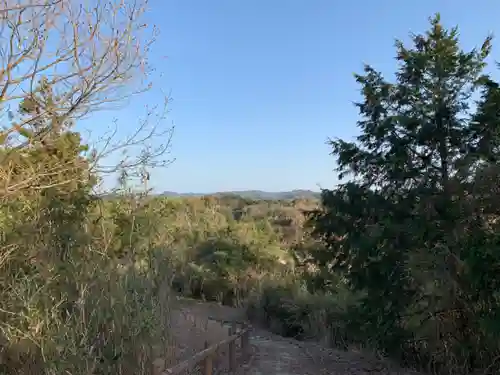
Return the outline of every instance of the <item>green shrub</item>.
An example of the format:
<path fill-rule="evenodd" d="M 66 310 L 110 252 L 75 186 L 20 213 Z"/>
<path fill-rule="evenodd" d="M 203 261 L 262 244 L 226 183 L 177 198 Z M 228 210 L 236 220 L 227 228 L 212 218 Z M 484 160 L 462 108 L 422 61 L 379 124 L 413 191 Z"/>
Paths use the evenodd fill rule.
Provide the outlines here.
<path fill-rule="evenodd" d="M 249 302 L 247 308 L 247 313 L 250 319 L 263 325 L 278 334 L 303 340 L 312 339 L 323 342 L 327 345 L 346 348 L 348 344 L 356 342 L 356 338 L 347 335 L 348 308 L 356 304 L 357 299 L 350 293 L 340 287 L 337 293 L 310 293 L 302 281 L 286 282 L 281 285 L 274 285 L 267 283 L 262 289 L 261 293 L 254 296 Z"/>

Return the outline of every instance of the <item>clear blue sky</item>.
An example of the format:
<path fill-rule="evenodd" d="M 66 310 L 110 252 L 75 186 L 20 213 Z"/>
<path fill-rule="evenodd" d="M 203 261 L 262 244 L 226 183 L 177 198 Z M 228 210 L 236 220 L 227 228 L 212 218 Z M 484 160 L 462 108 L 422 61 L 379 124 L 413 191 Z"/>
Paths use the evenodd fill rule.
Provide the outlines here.
<path fill-rule="evenodd" d="M 327 137 L 351 138 L 357 134 L 357 111 L 351 103 L 359 99 L 358 88 L 353 79 L 353 72 L 360 72 L 365 61 L 390 76 L 394 71 L 394 38 L 406 40 L 409 32 L 424 32 L 428 26 L 428 17 L 439 11 L 446 26 L 459 25 L 464 47 L 470 48 L 481 43 L 486 35 L 500 28 L 500 1 L 433 0 L 411 1 L 382 0 L 376 1 L 290 0 L 153 0 L 148 22 L 157 24 L 162 33 L 152 51 L 151 60 L 158 72 L 153 90 L 117 115 L 121 125 L 130 131 L 143 111 L 142 105 L 149 100 L 158 102 L 159 88 L 172 93 L 170 118 L 177 126 L 171 154 L 178 159 L 168 169 L 152 172 L 152 184 L 157 191 L 200 192 L 252 189 L 278 191 L 300 188 L 317 190 L 319 185 L 328 189 L 336 183 L 335 162 L 326 143 Z M 499 61 L 498 48 L 494 48 L 493 57 Z"/>

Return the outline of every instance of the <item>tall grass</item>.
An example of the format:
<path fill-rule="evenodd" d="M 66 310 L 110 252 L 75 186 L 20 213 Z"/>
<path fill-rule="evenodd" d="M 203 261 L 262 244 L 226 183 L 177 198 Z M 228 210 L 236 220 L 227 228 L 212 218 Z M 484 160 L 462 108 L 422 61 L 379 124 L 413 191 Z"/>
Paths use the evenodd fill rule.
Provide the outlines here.
<path fill-rule="evenodd" d="M 8 282 L 4 279 L 0 299 L 2 348 L 0 370 L 7 374 L 82 374 L 151 374 L 154 360 L 169 351 L 169 287 L 159 267 L 140 269 L 132 267 L 122 272 L 103 258 L 98 262 L 94 257 L 94 262 L 82 262 L 76 267 L 73 282 L 68 282 L 57 277 L 46 279 L 36 276 L 19 275 Z M 73 296 L 66 291 L 70 288 L 74 290 Z"/>
<path fill-rule="evenodd" d="M 259 294 L 255 294 L 247 303 L 247 313 L 250 319 L 268 328 L 275 333 L 287 337 L 291 337 L 301 340 L 312 340 L 321 342 L 328 346 L 342 347 L 346 348 L 351 343 L 349 339 L 345 322 L 345 317 L 348 307 L 356 302 L 356 296 L 346 293 L 340 287 L 337 293 L 310 293 L 300 279 L 283 281 L 281 284 L 273 283 L 265 283 Z"/>
<path fill-rule="evenodd" d="M 130 256 L 119 262 L 114 254 L 104 251 L 103 236 L 95 236 L 96 228 L 89 225 L 93 221 L 86 217 L 79 229 L 69 225 L 69 235 L 65 237 L 63 229 L 70 224 L 67 220 L 56 221 L 40 220 L 41 215 L 30 216 L 28 211 L 16 210 L 5 206 L 1 213 L 7 220 L 2 221 L 0 244 L 0 374 L 18 375 L 98 375 L 102 374 L 135 375 L 153 375 L 155 358 L 166 357 L 167 366 L 172 345 L 169 329 L 170 319 L 170 269 L 164 256 L 149 249 L 142 249 L 140 256 Z M 112 238 L 114 233 L 107 233 L 107 238 Z M 55 230 L 49 230 L 52 224 Z"/>

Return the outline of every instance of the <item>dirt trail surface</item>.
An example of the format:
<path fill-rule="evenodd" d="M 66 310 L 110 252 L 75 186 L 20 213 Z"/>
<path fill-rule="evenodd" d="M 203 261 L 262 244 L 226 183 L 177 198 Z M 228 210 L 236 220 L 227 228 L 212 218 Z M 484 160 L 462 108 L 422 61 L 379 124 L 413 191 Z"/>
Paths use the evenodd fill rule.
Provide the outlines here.
<path fill-rule="evenodd" d="M 363 375 L 367 374 L 376 375 L 419 375 L 415 372 L 401 369 L 385 361 L 361 353 L 349 352 L 326 348 L 314 343 L 303 342 L 274 335 L 266 331 L 257 329 L 254 333 L 251 340 L 255 350 L 255 357 L 247 375 L 265 375 L 269 374 L 278 375 L 324 375 L 328 374 L 349 375 Z"/>
<path fill-rule="evenodd" d="M 266 330 L 254 327 L 250 340 L 253 347 L 253 355 L 251 360 L 244 372 L 248 375 L 338 375 L 418 375 L 417 372 L 401 369 L 389 362 L 364 353 L 352 351 L 344 351 L 326 348 L 318 344 L 310 342 L 302 342 L 272 334 Z M 209 303 L 202 303 L 188 300 L 184 304 L 183 309 L 187 309 L 197 317 L 218 321 L 245 321 L 245 315 L 242 310 L 227 307 Z"/>

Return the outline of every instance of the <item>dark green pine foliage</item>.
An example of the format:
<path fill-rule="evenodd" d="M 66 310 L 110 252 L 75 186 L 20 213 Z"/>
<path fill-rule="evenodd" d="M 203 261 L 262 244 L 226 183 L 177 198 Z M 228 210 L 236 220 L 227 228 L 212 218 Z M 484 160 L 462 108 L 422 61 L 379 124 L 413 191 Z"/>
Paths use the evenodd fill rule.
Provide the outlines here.
<path fill-rule="evenodd" d="M 10 169 L 12 185 L 20 186 L 15 193 L 5 199 L 1 208 L 10 213 L 12 228 L 4 238 L 5 244 L 36 240 L 37 246 L 30 255 L 31 262 L 26 262 L 26 258 L 21 256 L 15 259 L 20 263 L 12 267 L 14 273 L 19 277 L 38 275 L 43 275 L 47 280 L 46 295 L 50 296 L 52 292 L 57 294 L 54 300 L 66 300 L 59 308 L 64 311 L 77 301 L 79 294 L 74 276 L 79 263 L 75 259 L 85 261 L 90 255 L 87 246 L 92 238 L 81 228 L 87 224 L 89 213 L 96 203 L 92 190 L 98 178 L 92 173 L 89 158 L 85 155 L 89 147 L 83 143 L 80 134 L 73 130 L 74 124 L 70 118 L 59 114 L 54 100 L 55 94 L 46 80 L 42 79 L 35 94 L 26 96 L 20 103 L 19 112 L 24 125 L 17 127 L 19 143 L 26 146 L 8 150 L 12 168 Z M 64 296 L 60 297 L 61 285 L 65 285 Z M 56 284 L 48 282 L 57 279 Z"/>
<path fill-rule="evenodd" d="M 352 289 L 365 292 L 360 309 L 354 314 L 356 326 L 380 347 L 389 350 L 403 349 L 411 339 L 408 333 L 408 314 L 416 313 L 410 306 L 422 306 L 429 317 L 440 307 L 459 312 L 452 316 L 457 327 L 462 323 L 464 331 L 453 338 L 453 344 L 469 347 L 479 329 L 471 319 L 478 316 L 495 314 L 493 309 L 494 291 L 488 288 L 497 287 L 500 274 L 495 274 L 500 259 L 497 236 L 488 227 L 485 212 L 494 215 L 500 214 L 500 205 L 493 201 L 500 196 L 491 191 L 498 181 L 493 162 L 498 160 L 500 142 L 500 91 L 497 84 L 483 72 L 491 49 L 491 38 L 487 38 L 480 48 L 468 52 L 461 49 L 456 28 L 448 30 L 443 28 L 438 15 L 431 19 L 429 31 L 422 35 L 413 35 L 411 48 L 396 42 L 398 67 L 395 80 L 391 83 L 372 67 L 365 65 L 364 74 L 354 76 L 361 87 L 363 99 L 358 105 L 361 120 L 357 121 L 361 132 L 355 143 L 338 139 L 330 141 L 333 156 L 337 158 L 339 178 L 350 178 L 333 190 L 322 191 L 322 209 L 310 213 L 309 223 L 314 227 L 314 234 L 324 242 L 328 250 L 316 255 L 319 264 L 331 264 L 333 271 L 343 273 Z M 474 355 L 464 355 L 468 366 L 474 367 Z M 474 300 L 477 307 L 469 305 Z"/>

